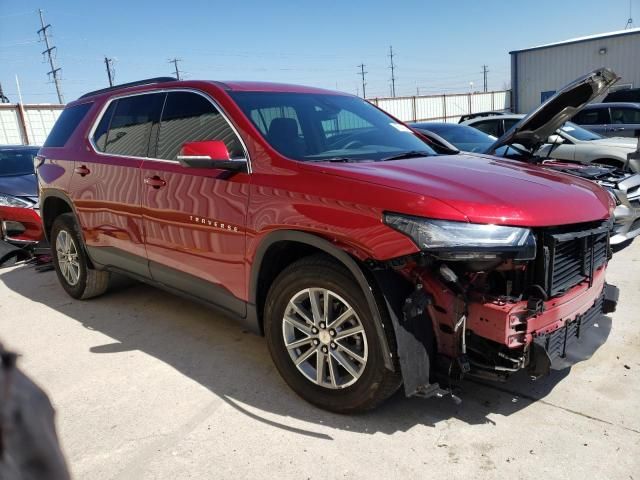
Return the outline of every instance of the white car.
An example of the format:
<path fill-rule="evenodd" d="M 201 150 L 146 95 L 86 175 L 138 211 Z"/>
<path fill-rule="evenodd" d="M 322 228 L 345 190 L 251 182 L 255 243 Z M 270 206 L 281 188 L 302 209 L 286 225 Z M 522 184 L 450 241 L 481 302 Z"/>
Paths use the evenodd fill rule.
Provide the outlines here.
<path fill-rule="evenodd" d="M 619 167 L 623 167 L 627 165 L 628 154 L 634 152 L 637 148 L 638 143 L 636 139 L 627 137 L 604 137 L 571 122 L 566 122 L 556 133 L 548 138 L 546 143 L 536 152 L 538 156 L 561 160 L 574 161 L 609 165 Z M 526 116 L 514 114 L 475 118 L 461 123 L 473 127 L 497 138 L 500 137 Z M 629 166 L 632 172 L 640 172 L 640 160 L 632 160 Z"/>

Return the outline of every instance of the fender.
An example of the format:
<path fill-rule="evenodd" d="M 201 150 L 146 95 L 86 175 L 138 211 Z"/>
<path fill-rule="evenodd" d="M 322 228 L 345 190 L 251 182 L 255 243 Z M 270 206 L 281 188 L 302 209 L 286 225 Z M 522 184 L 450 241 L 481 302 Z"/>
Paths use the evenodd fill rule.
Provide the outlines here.
<path fill-rule="evenodd" d="M 249 285 L 249 301 L 247 307 L 248 320 L 258 328 L 259 322 L 257 306 L 258 279 L 264 256 L 271 245 L 281 241 L 291 241 L 306 244 L 323 251 L 337 260 L 347 268 L 356 280 L 363 292 L 373 317 L 377 335 L 382 347 L 385 365 L 390 371 L 395 371 L 392 354 L 384 331 L 384 327 L 378 305 L 371 286 L 367 280 L 361 268 L 351 256 L 325 239 L 309 233 L 293 230 L 280 230 L 270 234 L 261 242 L 256 251 L 250 274 Z"/>
<path fill-rule="evenodd" d="M 47 241 L 50 243 L 49 232 L 45 225 L 46 213 L 46 200 L 53 197 L 63 200 L 69 207 L 71 211 L 75 217 L 77 222 L 79 223 L 79 217 L 75 208 L 75 205 L 67 194 L 57 189 L 51 189 L 45 188 L 40 191 L 40 195 L 41 215 L 43 223 L 44 235 Z"/>

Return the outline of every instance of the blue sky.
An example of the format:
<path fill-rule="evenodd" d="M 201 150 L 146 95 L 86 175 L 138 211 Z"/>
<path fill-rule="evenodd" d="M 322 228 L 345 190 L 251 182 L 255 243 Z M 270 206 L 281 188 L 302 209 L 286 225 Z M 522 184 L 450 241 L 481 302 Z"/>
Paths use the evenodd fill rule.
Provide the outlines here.
<path fill-rule="evenodd" d="M 56 102 L 55 88 L 47 79 L 48 64 L 44 63 L 36 32 L 40 28 L 37 8 L 43 8 L 46 22 L 52 24 L 53 42 L 58 48 L 57 61 L 62 70 L 62 87 L 67 101 L 74 99 L 84 92 L 107 85 L 103 56 L 115 57 L 116 83 L 173 73 L 168 59 L 178 57 L 186 79 L 261 80 L 305 84 L 352 92 L 361 91 L 357 65 L 364 62 L 367 72 L 367 96 L 386 96 L 390 92 L 389 46 L 393 44 L 396 66 L 396 94 L 414 95 L 419 87 L 421 94 L 469 91 L 469 81 L 482 88 L 482 64 L 489 65 L 489 89 L 502 89 L 509 81 L 509 51 L 570 38 L 623 29 L 629 14 L 629 0 L 557 0 L 517 1 L 495 0 L 401 1 L 361 0 L 298 2 L 245 0 L 234 2 L 113 0 L 106 2 L 63 0 L 3 0 L 0 12 L 0 81 L 10 100 L 17 101 L 15 74 L 19 76 L 24 102 Z M 640 0 L 632 0 L 636 21 L 634 26 L 640 26 Z"/>

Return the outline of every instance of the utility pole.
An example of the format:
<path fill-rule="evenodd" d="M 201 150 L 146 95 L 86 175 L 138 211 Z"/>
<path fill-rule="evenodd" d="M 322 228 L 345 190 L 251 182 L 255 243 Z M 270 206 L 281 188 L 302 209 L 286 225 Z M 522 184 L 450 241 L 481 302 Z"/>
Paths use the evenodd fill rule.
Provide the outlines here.
<path fill-rule="evenodd" d="M 10 103 L 8 98 L 4 95 L 1 83 L 0 86 L 0 103 Z"/>
<path fill-rule="evenodd" d="M 626 24 L 625 29 L 633 28 L 632 9 L 632 0 L 629 0 L 629 17 Z"/>
<path fill-rule="evenodd" d="M 391 77 L 391 93 L 392 97 L 396 97 L 395 84 L 395 72 L 394 55 L 393 50 L 391 45 L 389 48 L 390 53 L 388 56 L 390 57 L 390 61 Z"/>
<path fill-rule="evenodd" d="M 177 80 L 181 80 L 180 73 L 180 71 L 178 67 L 178 62 L 182 61 L 182 60 L 178 58 L 174 58 L 169 60 L 169 63 L 173 63 L 174 65 L 175 71 L 175 75 Z"/>
<path fill-rule="evenodd" d="M 360 72 L 358 72 L 358 75 L 360 75 L 362 79 L 362 93 L 363 91 L 362 98 L 366 98 L 366 87 L 365 76 L 368 72 L 364 71 L 365 65 L 361 64 L 357 66 L 360 68 Z"/>
<path fill-rule="evenodd" d="M 113 65 L 113 59 L 105 56 L 104 61 L 107 73 L 110 88 L 111 87 L 113 87 L 114 77 L 115 79 L 115 73 Z"/>
<path fill-rule="evenodd" d="M 45 25 L 42 8 L 38 10 L 41 23 L 41 29 L 37 31 L 37 34 L 42 36 L 46 46 L 46 50 L 41 53 L 46 54 L 48 58 L 51 69 L 47 74 L 52 76 L 55 84 L 58 98 L 60 104 L 64 104 L 64 98 L 61 90 L 60 79 L 60 73 L 61 69 L 56 67 L 54 57 L 52 53 L 57 47 L 49 45 L 49 35 L 48 31 L 51 27 L 50 23 Z"/>
<path fill-rule="evenodd" d="M 484 88 L 484 92 L 488 92 L 487 73 L 488 75 L 489 70 L 487 65 L 483 65 L 483 70 Z"/>

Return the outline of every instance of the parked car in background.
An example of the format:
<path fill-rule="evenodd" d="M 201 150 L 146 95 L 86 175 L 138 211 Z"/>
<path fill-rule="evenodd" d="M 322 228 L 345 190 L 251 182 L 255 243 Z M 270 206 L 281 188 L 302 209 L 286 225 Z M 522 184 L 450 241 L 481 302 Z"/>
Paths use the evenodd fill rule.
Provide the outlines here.
<path fill-rule="evenodd" d="M 0 146 L 0 240 L 22 246 L 36 243 L 42 239 L 43 235 L 41 218 L 39 214 L 38 186 L 34 168 L 34 160 L 40 147 L 28 146 Z"/>
<path fill-rule="evenodd" d="M 463 115 L 459 118 L 458 123 L 462 123 L 472 119 L 502 115 L 506 114 L 508 112 L 498 111 L 486 111 L 482 112 L 467 114 Z"/>
<path fill-rule="evenodd" d="M 586 107 L 578 114 L 573 117 L 573 122 L 595 132 L 608 137 L 634 137 L 637 130 L 640 130 L 640 103 L 610 102 L 612 103 L 604 103 L 592 104 Z"/>
<path fill-rule="evenodd" d="M 628 154 L 634 152 L 637 146 L 637 141 L 633 138 L 622 137 L 618 138 L 604 137 L 569 121 L 563 125 L 541 145 L 535 155 L 546 158 L 608 165 L 624 169 L 628 166 L 631 171 L 640 172 L 640 161 L 628 162 Z M 496 138 L 501 136 L 523 119 L 525 115 L 510 114 L 466 121 L 464 125 L 470 126 Z"/>
<path fill-rule="evenodd" d="M 605 97 L 603 101 L 604 103 L 619 102 L 625 102 L 640 103 L 640 88 L 630 88 L 628 89 L 624 89 L 618 90 L 611 92 Z"/>
<path fill-rule="evenodd" d="M 529 163 L 538 163 L 547 168 L 594 181 L 608 190 L 616 198 L 615 220 L 611 234 L 611 244 L 621 248 L 631 243 L 634 238 L 640 235 L 640 175 L 623 171 L 617 167 L 590 165 L 581 163 L 547 159 L 545 146 L 533 153 L 516 144 L 496 146 L 496 138 L 467 125 L 430 122 L 409 124 L 438 148 L 465 152 L 482 153 L 519 160 Z M 559 131 L 568 126 L 568 122 Z"/>
<path fill-rule="evenodd" d="M 264 334 L 276 368 L 297 394 L 322 408 L 344 413 L 372 409 L 403 385 L 406 395 L 443 395 L 466 374 L 502 380 L 523 369 L 536 377 L 546 374 L 571 351 L 576 340 L 600 334 L 594 324 L 617 305 L 618 290 L 605 282 L 614 198 L 592 182 L 506 159 L 489 162 L 482 155 L 439 156 L 411 129 L 357 96 L 308 87 L 254 82 L 181 81 L 156 79 L 90 93 L 67 105 L 40 152 L 38 172 L 45 232 L 51 241 L 57 276 L 63 289 L 73 298 L 84 299 L 105 293 L 113 270 L 220 307 L 256 332 Z M 616 77 L 603 69 L 581 79 L 579 86 L 600 94 Z"/>

